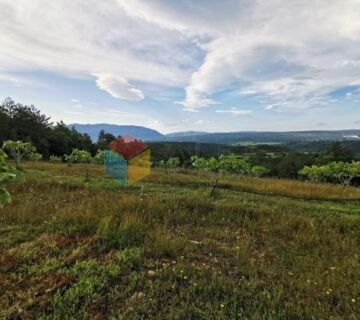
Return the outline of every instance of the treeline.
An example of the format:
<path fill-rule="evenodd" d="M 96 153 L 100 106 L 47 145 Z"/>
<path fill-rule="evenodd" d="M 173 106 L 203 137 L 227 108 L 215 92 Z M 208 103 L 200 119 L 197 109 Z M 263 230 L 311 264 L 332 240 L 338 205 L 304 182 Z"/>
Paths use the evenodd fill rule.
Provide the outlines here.
<path fill-rule="evenodd" d="M 345 147 L 342 142 L 333 142 L 320 152 L 299 152 L 289 149 L 283 145 L 251 145 L 247 146 L 229 145 L 166 142 L 150 143 L 152 165 L 155 166 L 171 168 L 175 167 L 190 168 L 196 167 L 205 170 L 217 171 L 223 170 L 224 158 L 234 156 L 240 159 L 244 159 L 251 165 L 246 174 L 259 175 L 264 175 L 295 179 L 310 176 L 301 171 L 305 167 L 313 168 L 325 166 L 331 163 L 350 163 L 357 160 L 356 156 L 350 149 Z M 7 97 L 0 106 L 0 146 L 4 147 L 9 156 L 20 161 L 22 158 L 32 160 L 49 160 L 53 162 L 67 161 L 72 163 L 83 162 L 102 163 L 103 153 L 109 143 L 118 137 L 111 134 L 101 131 L 96 142 L 93 142 L 88 134 L 83 134 L 72 128 L 67 127 L 63 122 L 52 123 L 49 117 L 42 113 L 34 106 L 22 105 Z M 316 179 L 334 180 L 334 178 L 322 176 Z M 193 155 L 197 155 L 197 160 L 194 164 Z M 237 170 L 227 168 L 227 171 L 235 172 Z M 311 179 L 315 179 L 312 174 Z"/>
<path fill-rule="evenodd" d="M 223 174 L 234 174 L 242 176 L 251 176 L 260 177 L 270 175 L 270 170 L 264 166 L 256 165 L 252 164 L 249 157 L 244 157 L 233 154 L 221 155 L 218 159 L 214 157 L 208 158 L 208 159 L 196 156 L 192 156 L 191 159 L 190 167 L 206 172 L 211 172 Z M 299 176 L 317 182 L 322 182 L 339 183 L 344 185 L 359 184 L 360 174 L 360 161 L 344 162 L 337 162 L 333 161 L 325 165 L 318 165 L 306 166 L 297 172 Z M 180 167 L 181 163 L 180 159 L 176 157 L 172 157 L 167 160 L 168 161 L 160 160 L 156 166 L 168 169 L 175 169 Z"/>
<path fill-rule="evenodd" d="M 318 153 L 312 153 L 298 152 L 288 149 L 281 145 L 260 145 L 238 146 L 228 146 L 212 144 L 199 144 L 196 149 L 196 144 L 192 143 L 169 143 L 157 143 L 151 145 L 152 160 L 155 166 L 164 167 L 172 167 L 168 163 L 168 159 L 178 158 L 179 166 L 186 168 L 192 167 L 192 157 L 195 153 L 201 160 L 205 167 L 205 162 L 213 158 L 219 161 L 221 155 L 227 156 L 232 154 L 238 156 L 246 158 L 249 163 L 253 166 L 264 167 L 267 169 L 267 175 L 276 177 L 297 179 L 303 176 L 298 172 L 306 166 L 316 165 L 320 166 L 333 162 L 343 162 L 348 163 L 357 160 L 356 155 L 354 154 L 340 142 L 333 142 L 322 151 Z"/>
<path fill-rule="evenodd" d="M 14 141 L 21 141 L 27 143 L 31 143 L 36 149 L 38 153 L 42 155 L 42 158 L 47 160 L 52 156 L 62 157 L 71 154 L 73 149 L 85 150 L 94 156 L 99 148 L 103 150 L 109 142 L 117 138 L 111 134 L 102 131 L 97 142 L 94 144 L 89 135 L 80 133 L 73 128 L 68 128 L 62 121 L 54 124 L 50 121 L 50 118 L 40 112 L 37 108 L 32 105 L 29 106 L 14 102 L 11 98 L 6 98 L 0 106 L 0 145 L 9 140 Z"/>

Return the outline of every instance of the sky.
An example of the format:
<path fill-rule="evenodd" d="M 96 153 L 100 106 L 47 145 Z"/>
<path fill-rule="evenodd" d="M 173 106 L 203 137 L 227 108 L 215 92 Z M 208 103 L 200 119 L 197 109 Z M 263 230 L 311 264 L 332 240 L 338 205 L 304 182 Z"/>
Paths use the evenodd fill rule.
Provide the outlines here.
<path fill-rule="evenodd" d="M 150 0 L 63 0 L 59 1 L 37 0 L 0 0 L 0 100 L 10 97 L 23 104 L 33 104 L 55 122 L 62 120 L 66 123 L 103 123 L 141 125 L 155 129 L 163 133 L 194 130 L 211 132 L 352 129 L 360 129 L 360 0 L 354 0 Z"/>

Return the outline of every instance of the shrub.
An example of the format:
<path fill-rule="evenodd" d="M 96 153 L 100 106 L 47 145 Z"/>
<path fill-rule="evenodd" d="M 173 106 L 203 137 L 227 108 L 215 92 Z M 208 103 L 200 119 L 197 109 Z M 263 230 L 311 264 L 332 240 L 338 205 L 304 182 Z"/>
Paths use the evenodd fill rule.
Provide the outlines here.
<path fill-rule="evenodd" d="M 157 166 L 161 168 L 165 168 L 166 166 L 166 162 L 164 160 L 160 160 L 157 164 Z"/>
<path fill-rule="evenodd" d="M 104 164 L 105 155 L 104 151 L 99 149 L 93 159 L 93 162 L 97 164 Z"/>
<path fill-rule="evenodd" d="M 32 160 L 32 158 L 38 160 L 40 156 L 42 159 L 41 155 L 37 153 L 36 148 L 35 146 L 28 142 L 18 141 L 9 140 L 5 141 L 3 145 L 3 149 L 8 152 L 8 153 L 13 159 L 17 167 L 17 169 L 22 159 L 26 158 Z"/>
<path fill-rule="evenodd" d="M 31 161 L 41 161 L 43 157 L 42 156 L 42 155 L 36 152 L 34 153 L 30 153 L 29 156 L 28 154 L 26 158 Z"/>
<path fill-rule="evenodd" d="M 52 163 L 58 163 L 62 162 L 62 158 L 54 155 L 52 155 L 51 157 L 50 155 L 49 161 Z"/>
<path fill-rule="evenodd" d="M 355 161 L 351 163 L 339 162 L 332 162 L 326 165 L 318 166 L 314 165 L 310 166 L 312 167 L 306 166 L 298 172 L 300 175 L 304 176 L 313 181 L 322 181 L 320 180 L 334 181 L 348 186 L 355 177 L 360 177 L 360 161 Z"/>
<path fill-rule="evenodd" d="M 196 156 L 192 156 L 191 159 L 191 163 L 194 168 L 201 170 L 205 170 L 207 166 L 207 161 L 203 158 Z"/>
<path fill-rule="evenodd" d="M 251 169 L 251 173 L 253 176 L 260 177 L 265 175 L 269 173 L 269 170 L 266 168 L 262 166 L 253 166 Z"/>
<path fill-rule="evenodd" d="M 176 157 L 172 157 L 174 158 L 169 158 L 166 163 L 166 167 L 169 168 L 174 169 L 180 166 L 180 159 Z"/>
<path fill-rule="evenodd" d="M 69 155 L 65 155 L 65 161 L 69 163 L 91 163 L 93 160 L 91 155 L 90 152 L 89 152 L 85 150 L 73 149 L 71 154 Z"/>
<path fill-rule="evenodd" d="M 9 167 L 7 166 L 6 161 L 7 155 L 0 148 L 0 208 L 1 208 L 6 204 L 10 202 L 11 202 L 11 197 L 9 193 L 5 188 L 1 187 L 2 185 L 15 177 L 15 175 L 10 173 L 9 171 Z"/>

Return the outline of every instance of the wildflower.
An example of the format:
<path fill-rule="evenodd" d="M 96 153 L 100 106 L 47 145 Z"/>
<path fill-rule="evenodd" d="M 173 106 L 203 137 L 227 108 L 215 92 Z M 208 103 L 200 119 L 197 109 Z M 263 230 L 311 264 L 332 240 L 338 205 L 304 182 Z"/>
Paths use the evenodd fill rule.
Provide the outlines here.
<path fill-rule="evenodd" d="M 187 278 L 186 274 L 184 277 L 185 281 Z"/>
<path fill-rule="evenodd" d="M 221 303 L 220 306 L 222 308 L 226 307 L 225 306 L 225 305 Z"/>
<path fill-rule="evenodd" d="M 352 303 L 355 303 L 356 301 L 355 297 L 354 299 L 353 297 L 351 300 Z"/>
<path fill-rule="evenodd" d="M 334 267 L 330 267 L 330 271 L 331 270 L 333 271 L 337 269 Z"/>

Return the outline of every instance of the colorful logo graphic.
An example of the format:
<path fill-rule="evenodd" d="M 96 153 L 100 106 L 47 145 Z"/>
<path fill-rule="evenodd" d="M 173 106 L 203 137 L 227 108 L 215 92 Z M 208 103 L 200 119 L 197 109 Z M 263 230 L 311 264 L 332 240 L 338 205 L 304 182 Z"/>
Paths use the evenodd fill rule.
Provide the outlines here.
<path fill-rule="evenodd" d="M 133 184 L 150 174 L 150 147 L 141 141 L 129 136 L 124 136 L 112 142 L 108 146 L 109 150 L 105 150 L 105 174 L 117 180 L 120 184 L 124 186 Z"/>

